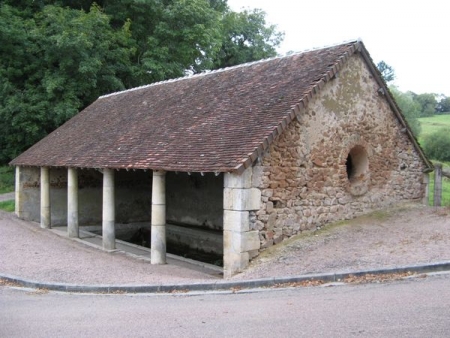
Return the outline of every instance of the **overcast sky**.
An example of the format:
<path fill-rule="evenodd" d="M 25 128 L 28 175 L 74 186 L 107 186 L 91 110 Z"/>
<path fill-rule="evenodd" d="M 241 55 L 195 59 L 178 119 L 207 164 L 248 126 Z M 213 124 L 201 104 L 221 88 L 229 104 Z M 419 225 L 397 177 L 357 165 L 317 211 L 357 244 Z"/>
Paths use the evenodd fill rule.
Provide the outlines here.
<path fill-rule="evenodd" d="M 450 96 L 450 0 L 380 0 L 371 2 L 359 0 L 309 0 L 304 1 L 288 0 L 228 0 L 229 5 L 235 12 L 243 8 L 262 8 L 267 14 L 266 18 L 269 24 L 276 24 L 279 30 L 285 32 L 285 39 L 279 50 L 280 55 L 290 51 L 299 51 L 338 43 L 358 38 L 362 40 L 375 62 L 383 60 L 395 69 L 396 77 L 395 84 L 403 91 L 410 90 L 418 94 L 431 92 Z"/>

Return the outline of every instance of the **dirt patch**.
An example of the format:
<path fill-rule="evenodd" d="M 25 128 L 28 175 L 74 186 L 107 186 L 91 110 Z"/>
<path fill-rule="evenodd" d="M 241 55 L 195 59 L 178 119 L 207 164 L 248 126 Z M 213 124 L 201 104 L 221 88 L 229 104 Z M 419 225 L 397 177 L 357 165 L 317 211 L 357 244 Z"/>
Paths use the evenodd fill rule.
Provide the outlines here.
<path fill-rule="evenodd" d="M 295 236 L 275 246 L 268 249 L 250 263 L 249 269 L 233 278 L 236 279 L 261 278 L 280 276 L 292 276 L 316 273 L 333 272 L 345 272 L 419 264 L 450 260 L 450 208 L 427 207 L 417 204 L 403 204 L 383 211 L 379 211 L 351 220 L 330 224 L 315 232 L 310 232 Z"/>

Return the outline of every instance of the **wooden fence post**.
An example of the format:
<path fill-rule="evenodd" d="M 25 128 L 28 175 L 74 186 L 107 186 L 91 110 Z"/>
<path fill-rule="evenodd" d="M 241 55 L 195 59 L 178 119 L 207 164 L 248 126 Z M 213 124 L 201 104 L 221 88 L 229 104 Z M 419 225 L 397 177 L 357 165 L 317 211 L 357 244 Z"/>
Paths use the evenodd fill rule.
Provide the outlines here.
<path fill-rule="evenodd" d="M 442 192 L 442 164 L 435 164 L 434 177 L 434 206 L 441 206 Z"/>

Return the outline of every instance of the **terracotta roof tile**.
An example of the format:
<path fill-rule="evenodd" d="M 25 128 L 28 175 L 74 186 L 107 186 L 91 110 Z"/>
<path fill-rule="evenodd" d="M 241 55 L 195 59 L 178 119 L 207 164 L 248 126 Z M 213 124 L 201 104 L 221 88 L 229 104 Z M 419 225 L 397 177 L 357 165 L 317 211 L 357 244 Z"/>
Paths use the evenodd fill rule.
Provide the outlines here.
<path fill-rule="evenodd" d="M 360 42 L 355 41 L 334 46 L 248 64 L 185 78 L 167 81 L 104 96 L 98 99 L 91 105 L 10 163 L 14 165 L 103 168 L 161 169 L 171 171 L 210 172 L 221 172 L 237 170 L 248 166 L 294 118 L 313 96 L 338 70 L 347 57 L 355 52 Z"/>

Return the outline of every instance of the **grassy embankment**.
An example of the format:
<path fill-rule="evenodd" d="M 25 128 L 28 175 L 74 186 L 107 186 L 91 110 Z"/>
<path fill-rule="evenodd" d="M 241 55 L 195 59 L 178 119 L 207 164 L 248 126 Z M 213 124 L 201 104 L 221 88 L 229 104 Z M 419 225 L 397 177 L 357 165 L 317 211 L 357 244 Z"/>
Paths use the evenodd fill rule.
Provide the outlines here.
<path fill-rule="evenodd" d="M 442 128 L 450 128 L 450 114 L 444 114 L 442 115 L 437 115 L 430 117 L 426 117 L 418 119 L 421 125 L 421 133 L 418 139 L 421 145 L 425 136 L 433 133 Z M 444 177 L 443 181 L 442 194 L 442 205 L 450 205 L 450 179 Z M 430 175 L 430 197 L 429 199 L 430 205 L 433 205 L 434 195 L 433 197 L 434 185 L 434 175 L 432 172 Z M 450 169 L 450 162 L 444 162 L 443 164 L 445 168 Z"/>

